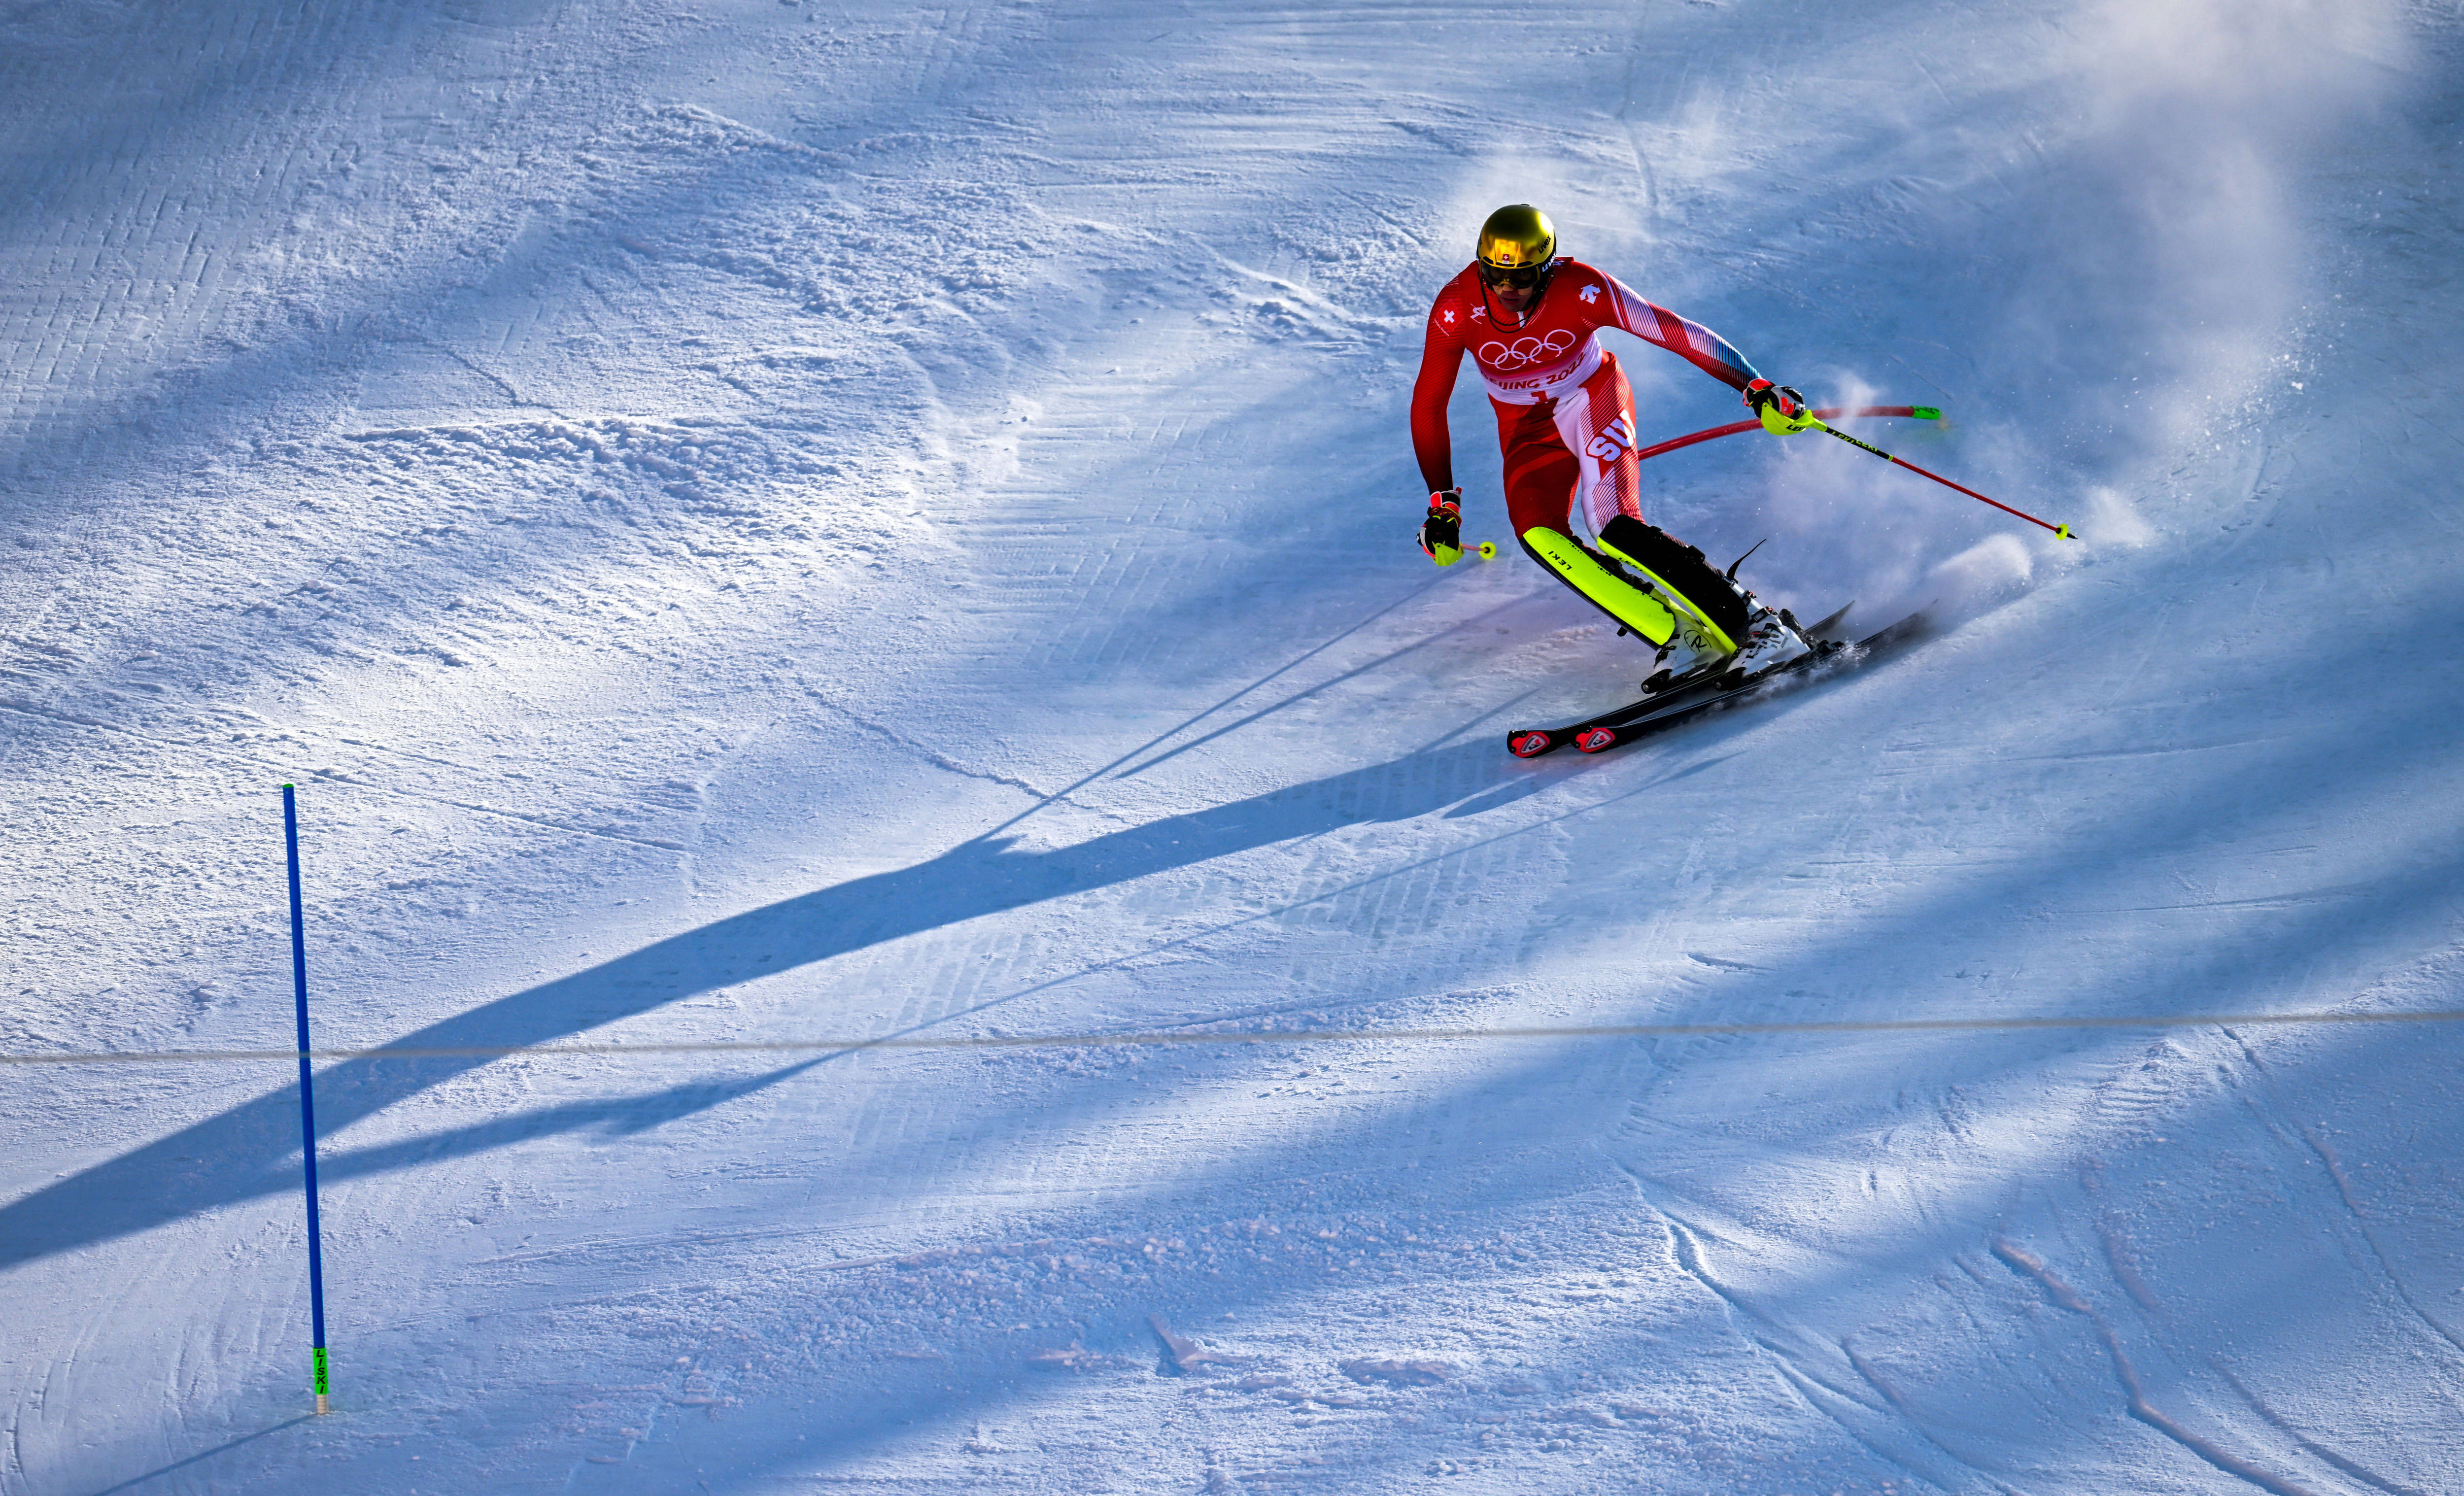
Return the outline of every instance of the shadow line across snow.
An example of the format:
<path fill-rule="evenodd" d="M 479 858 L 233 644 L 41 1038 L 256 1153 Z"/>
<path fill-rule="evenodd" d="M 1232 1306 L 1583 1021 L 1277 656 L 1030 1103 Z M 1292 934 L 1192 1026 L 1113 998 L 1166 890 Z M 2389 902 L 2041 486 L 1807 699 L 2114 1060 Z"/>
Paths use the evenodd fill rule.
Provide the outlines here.
<path fill-rule="evenodd" d="M 924 863 L 852 880 L 731 916 L 400 1036 L 404 1048 L 506 1048 L 543 1044 L 700 995 L 929 931 L 1345 826 L 1405 820 L 1442 809 L 1490 785 L 1501 771 L 1498 750 L 1485 738 L 1418 753 L 1046 850 L 1025 850 L 1007 838 L 978 837 Z M 260 1196 L 297 1188 L 297 1089 L 284 1087 L 0 1206 L 0 1270 Z M 329 1134 L 489 1061 L 473 1059 L 353 1060 L 330 1067 L 317 1081 L 320 1132 Z M 690 1114 L 739 1092 L 740 1086 L 693 1086 L 664 1093 L 659 1120 Z M 604 1119 L 604 1109 L 585 1108 L 539 1128 L 550 1132 Z M 801 1066 L 755 1081 L 759 1089 Z"/>
<path fill-rule="evenodd" d="M 1296 1146 L 1233 1154 L 1105 1202 L 1102 1230 L 1135 1233 L 1167 1220 L 1185 1230 L 1193 1205 L 1219 1219 L 1296 1209 L 1297 1185 L 1334 1167 L 1356 1184 L 1342 1209 L 1494 1214 L 1511 1201 L 1569 1198 L 1566 1172 L 1612 1166 L 1633 1180 L 1633 1221 L 1653 1228 L 1624 1249 L 1673 1253 L 1670 1209 L 1718 1219 L 1719 1169 L 1745 1148 L 1780 1146 L 1817 1157 L 1832 1146 L 1861 1155 L 1910 1090 L 2036 1098 L 2031 1079 L 2123 1066 L 2145 1036 L 2123 1032 L 1886 1038 L 1820 1047 L 1828 1063 L 1793 1076 L 1801 1088 L 1773 1111 L 1825 1119 L 1781 1144 L 1722 1113 L 1657 1118 L 1650 1137 L 1626 1136 L 1614 1124 L 1683 1102 L 1648 1103 L 1661 1081 L 1727 1055 L 1765 1077 L 1770 1061 L 1809 1048 L 1808 1041 L 1666 1040 L 1603 1046 L 1538 1045 L 1443 1092 L 1365 1111 L 1331 1113 Z M 2096 1142 L 2095 1119 L 2074 1113 L 2035 1178 L 1949 1168 L 1924 1228 L 1798 1242 L 1807 1268 L 1751 1287 L 1727 1287 L 1746 1320 L 1736 1331 L 1774 1366 L 1823 1390 L 1818 1410 L 1881 1457 L 1931 1480 L 1957 1482 L 1963 1463 L 2005 1476 L 2077 1461 L 2081 1431 L 2056 1421 L 1986 1448 L 1943 1406 L 1895 1405 L 1821 1328 L 1846 1313 L 1840 1303 L 1900 1305 L 1944 1259 L 1983 1260 L 1992 1230 L 2060 1233 L 2060 1207 L 2080 1208 L 2057 1185 L 2075 1154 Z M 813 1479 L 836 1477 L 923 1429 L 1019 1412 L 1041 1383 L 1022 1351 L 988 1332 L 949 1346 L 950 1361 L 878 1369 L 857 1395 L 733 1429 L 691 1427 L 641 1447 L 624 1480 L 643 1484 L 706 1466 L 738 1470 L 735 1489 L 802 1467 Z M 1885 917 L 1850 922 L 1771 968 L 1733 973 L 1682 1000 L 1692 1010 L 1748 1008 L 1793 986 L 1863 971 L 1947 922 L 2048 896 L 2069 900 L 2113 870 L 2157 864 L 2231 815 L 2245 784 L 2228 774 L 2141 817 L 2112 817 L 2098 829 L 2102 857 L 2050 880 L 2033 865 L 1933 882 Z M 2277 913 L 2227 946 L 2152 944 L 2071 1001 L 2107 1010 L 2173 989 L 2274 999 L 2286 965 L 2331 937 L 2403 948 L 2440 927 L 2464 891 L 2464 863 L 2443 858 L 2389 870 L 2356 904 L 2328 900 Z M 1158 1309 L 1177 1324 L 1303 1299 L 1316 1287 L 1307 1277 L 1157 1268 L 1149 1279 L 1075 1307 L 1115 1348 L 1137 1345 L 1142 1312 Z M 2328 1035 L 2280 1067 L 2330 1089 L 2353 1087 L 2418 1040 L 2391 1030 Z M 1643 1357 L 1647 1325 L 1591 1315 L 1550 1332 L 1549 1371 Z M 947 1135 L 999 1135 L 1004 1128 L 975 1120 L 888 1143 L 864 1173 L 880 1179 L 923 1179 Z M 1976 1286 L 1986 1302 L 2012 1307 L 1993 1335 L 2077 1348 L 2078 1327 L 2058 1320 L 2049 1331 L 2018 1309 L 2038 1292 L 2020 1279 L 1988 1271 Z M 1012 1103 L 1058 1132 L 1095 1112 L 1099 1082 Z M 2041 948 L 2042 926 L 1998 921 L 1986 950 L 1997 958 Z M 2283 1265 L 2315 1266 L 2333 1247 L 2325 1237 L 2280 1234 Z M 1752 1250 L 1694 1223 L 1695 1255 Z M 1462 1274 L 1430 1259 L 1421 1291 L 1434 1301 Z M 2229 1087 L 2183 1108 L 2222 1117 L 2240 1104 Z M 1402 1164 L 1447 1139 L 1465 1145 L 1433 1169 Z M 2267 766 L 2291 777 L 2310 771 L 2323 743 Z M 2034 1383 L 2013 1372 L 1978 1393 L 2016 1398 Z M 1399 1428 L 1358 1437 L 1361 1469 L 1378 1441 L 1409 1438 Z M 1626 1001 L 1648 1009 L 1670 995 L 1635 992 Z M 2098 1382 L 2076 1396 L 2093 1406 L 2110 1395 Z M 2314 1177 L 2288 1219 L 2324 1187 Z M 1716 1273 L 1698 1263 L 1686 1270 L 1711 1287 Z M 2394 755 L 2390 779 L 2418 766 Z M 2165 1392 L 2176 1403 L 2195 1395 L 2187 1384 Z M 1396 1332 L 1408 1342 L 1416 1322 L 1404 1314 Z M 780 1268 L 748 1263 L 748 1277 Z"/>

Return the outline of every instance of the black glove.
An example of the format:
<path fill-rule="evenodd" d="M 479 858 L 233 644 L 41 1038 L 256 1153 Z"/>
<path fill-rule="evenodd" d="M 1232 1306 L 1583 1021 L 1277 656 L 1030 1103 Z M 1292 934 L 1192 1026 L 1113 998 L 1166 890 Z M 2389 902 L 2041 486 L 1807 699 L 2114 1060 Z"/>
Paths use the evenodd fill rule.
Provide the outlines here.
<path fill-rule="evenodd" d="M 1804 397 L 1792 387 L 1774 385 L 1768 380 L 1756 379 L 1744 387 L 1744 401 L 1755 413 L 1767 430 L 1776 434 L 1789 434 L 1814 428 L 1817 424 L 1808 411 Z"/>
<path fill-rule="evenodd" d="M 1440 566 L 1451 565 L 1462 557 L 1460 502 L 1462 491 L 1458 488 L 1429 495 L 1429 511 L 1419 530 L 1419 546 Z"/>

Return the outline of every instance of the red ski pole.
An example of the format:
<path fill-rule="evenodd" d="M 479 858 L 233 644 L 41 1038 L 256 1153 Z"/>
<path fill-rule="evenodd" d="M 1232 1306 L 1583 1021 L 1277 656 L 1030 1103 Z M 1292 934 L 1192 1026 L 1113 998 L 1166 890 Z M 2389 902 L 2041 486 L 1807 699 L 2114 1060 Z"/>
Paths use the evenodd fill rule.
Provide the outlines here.
<path fill-rule="evenodd" d="M 1819 419 L 1814 419 L 1812 429 L 1821 430 L 1854 446 L 1993 507 L 2053 532 L 2058 539 L 2079 539 L 2065 524 L 2054 524 L 2000 502 L 1891 454 L 1875 446 L 1830 427 Z"/>
<path fill-rule="evenodd" d="M 1661 442 L 1636 451 L 1637 460 L 1643 460 L 1709 440 L 1761 429 L 1759 418 L 1754 418 L 1707 429 Z M 1908 417 L 1930 420 L 1940 419 L 1938 407 L 1908 406 L 1881 406 L 1851 409 L 1836 407 L 1810 412 L 1819 418 L 1847 417 Z"/>

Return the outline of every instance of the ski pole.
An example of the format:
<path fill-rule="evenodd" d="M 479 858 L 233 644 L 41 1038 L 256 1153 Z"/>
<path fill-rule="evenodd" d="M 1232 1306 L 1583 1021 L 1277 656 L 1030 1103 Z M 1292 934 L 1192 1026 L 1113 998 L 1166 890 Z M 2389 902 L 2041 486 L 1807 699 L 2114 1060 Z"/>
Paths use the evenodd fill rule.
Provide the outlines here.
<path fill-rule="evenodd" d="M 1704 429 L 1658 443 L 1636 452 L 1637 461 L 1644 460 L 1709 440 L 1761 429 L 1760 420 L 1755 418 Z M 1852 417 L 1899 417 L 1938 420 L 1942 414 L 1938 407 L 1915 406 L 1882 406 L 1855 408 L 1832 407 L 1811 411 L 1816 418 Z"/>
<path fill-rule="evenodd" d="M 2065 524 L 2054 524 L 1998 501 L 1900 458 L 1856 437 L 1836 429 L 1817 418 L 1812 421 L 1812 427 L 1854 446 L 1993 507 L 2053 532 L 2058 539 L 2079 539 Z"/>

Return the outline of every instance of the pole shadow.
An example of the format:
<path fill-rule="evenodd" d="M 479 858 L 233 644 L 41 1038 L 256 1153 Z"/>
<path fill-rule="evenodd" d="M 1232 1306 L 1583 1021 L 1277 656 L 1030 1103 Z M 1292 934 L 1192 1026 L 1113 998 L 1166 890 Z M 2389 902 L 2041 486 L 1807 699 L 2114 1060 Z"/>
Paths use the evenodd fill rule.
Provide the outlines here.
<path fill-rule="evenodd" d="M 1440 747 L 1047 850 L 1023 849 L 1009 838 L 978 837 L 924 863 L 855 879 L 731 916 L 402 1035 L 385 1048 L 503 1050 L 554 1042 L 694 996 L 807 966 L 891 940 L 1350 825 L 1401 821 L 1440 811 L 1493 786 L 1503 771 L 1495 749 L 1484 740 Z M 0 1269 L 152 1228 L 209 1210 L 298 1187 L 296 1098 L 288 1085 L 0 1206 Z M 496 1054 L 353 1058 L 317 1075 L 320 1133 L 326 1136 L 495 1058 Z M 728 1087 L 695 1087 L 670 1093 L 669 1117 L 699 1110 L 734 1093 Z M 363 1173 L 418 1160 L 382 1148 Z M 546 1128 L 586 1125 L 603 1113 L 587 1108 Z"/>
<path fill-rule="evenodd" d="M 92 1493 L 92 1496 L 112 1496 L 134 1489 L 146 1483 L 194 1465 L 259 1440 L 312 1421 L 312 1415 L 302 1414 L 274 1425 L 238 1437 L 214 1447 L 171 1463 Z"/>

